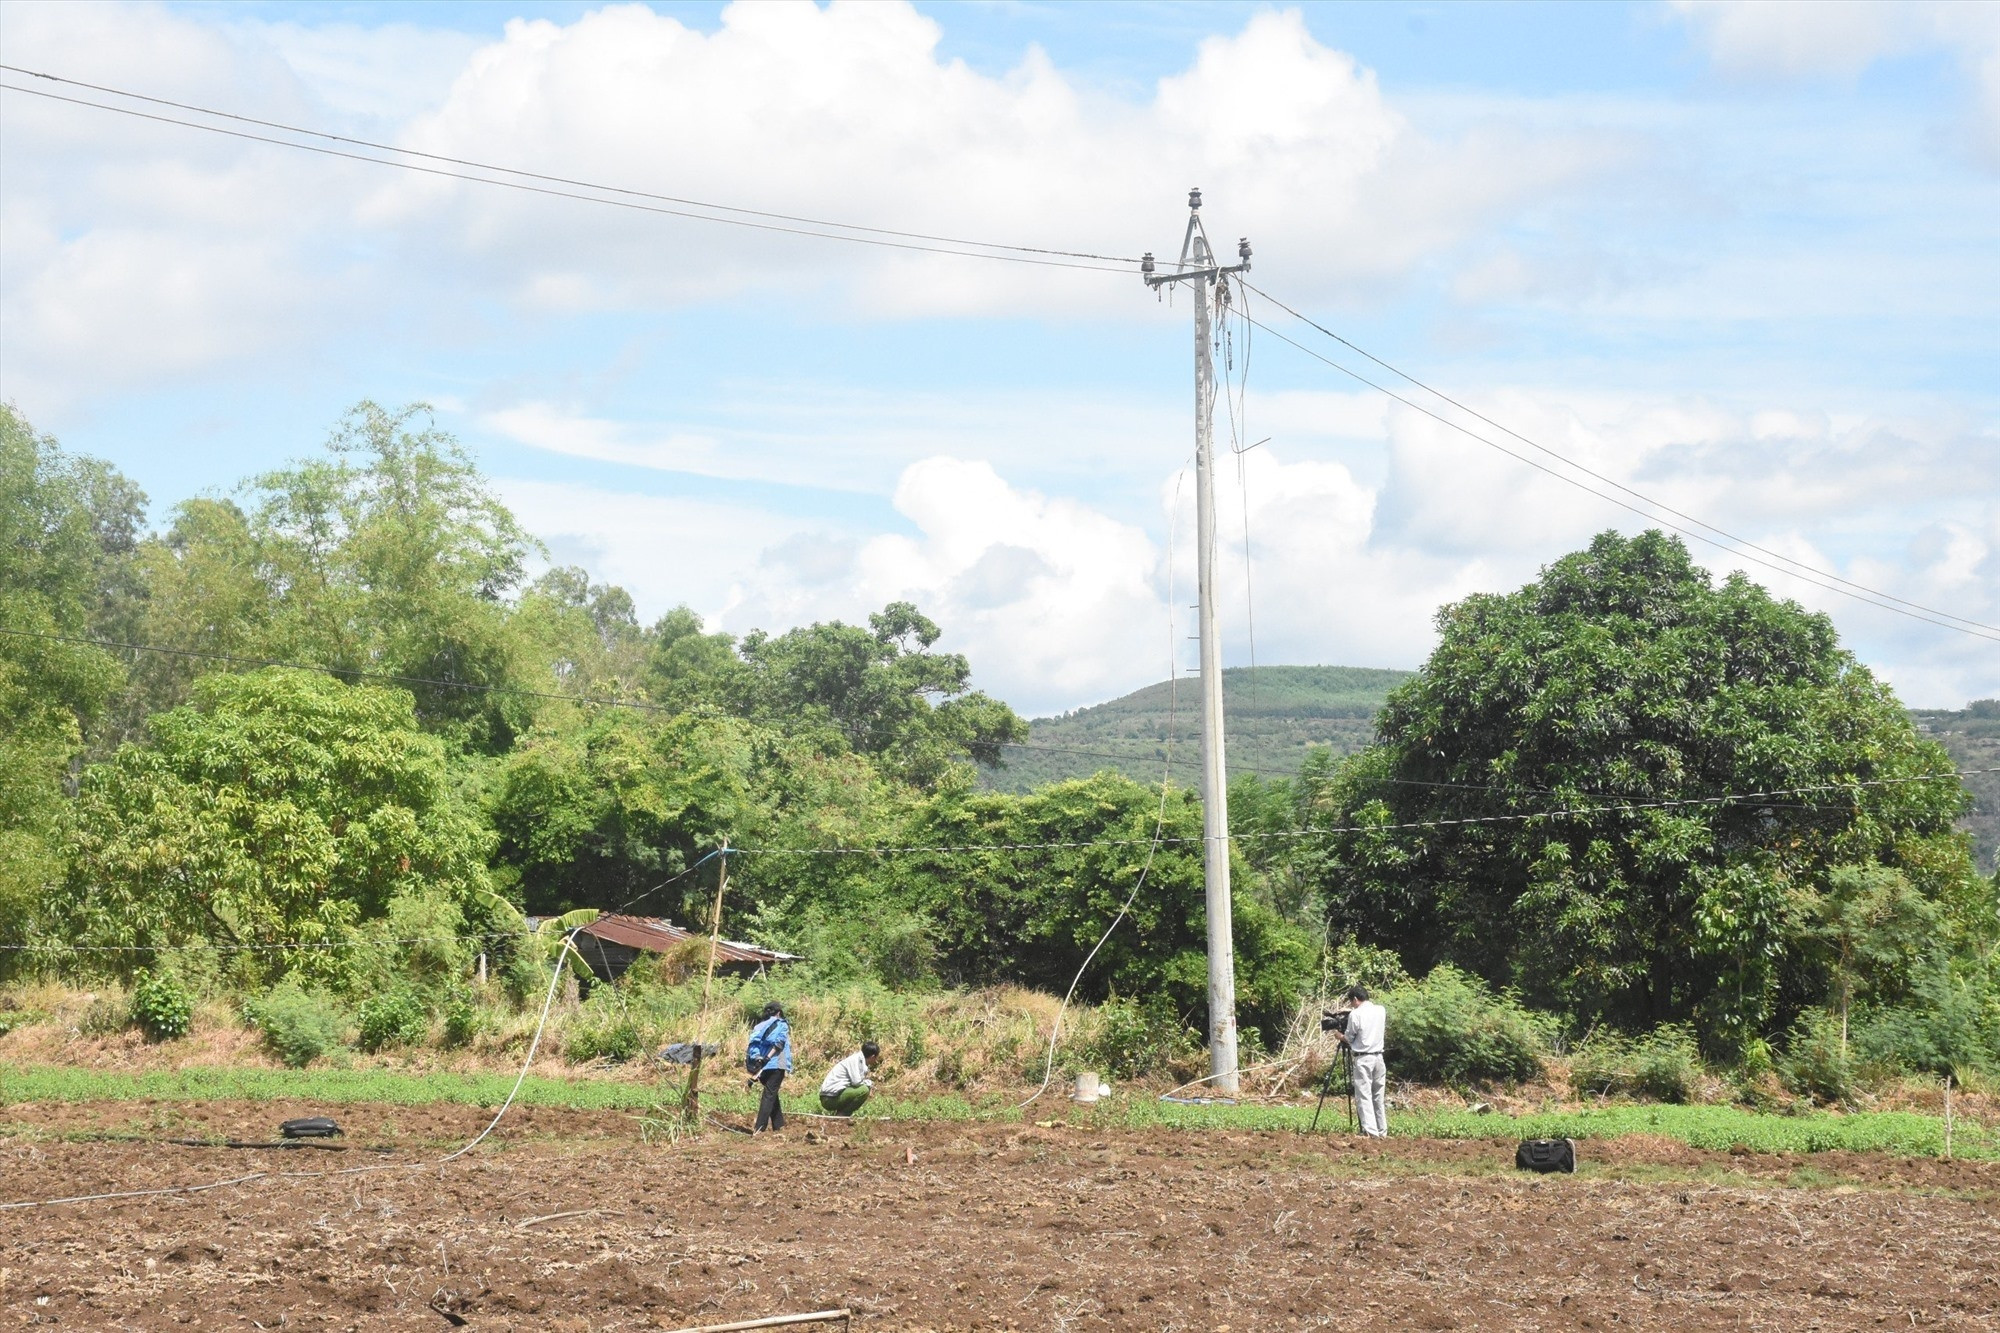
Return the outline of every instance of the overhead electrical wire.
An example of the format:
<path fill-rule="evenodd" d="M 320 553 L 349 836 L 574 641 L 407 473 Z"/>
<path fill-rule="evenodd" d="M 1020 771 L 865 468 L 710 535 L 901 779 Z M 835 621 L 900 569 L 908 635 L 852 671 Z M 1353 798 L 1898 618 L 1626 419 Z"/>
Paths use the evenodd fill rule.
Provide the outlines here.
<path fill-rule="evenodd" d="M 641 195 L 620 187 L 584 184 L 584 188 L 603 192 L 594 194 L 548 185 L 531 184 L 525 179 L 503 179 L 279 138 L 9 83 L 0 83 L 0 89 L 156 122 L 348 160 L 371 163 L 422 174 L 642 212 L 773 232 L 916 252 L 974 258 L 1029 265 L 1125 274 L 1133 271 L 1122 264 L 1082 262 L 1052 256 L 1078 252 L 1045 251 L 1023 246 L 1002 247 L 991 243 L 967 241 L 957 245 L 990 246 L 983 251 L 890 238 L 896 235 L 919 235 L 915 233 L 860 235 L 756 220 L 751 216 L 733 216 L 644 202 L 638 197 L 606 197 L 612 195 Z M 535 174 L 497 166 L 487 169 L 533 178 Z M 821 227 L 846 227 L 851 224 L 819 223 Z M 57 78 L 25 71 L 35 77 Z M 729 206 L 701 205 L 720 210 Z M 730 210 L 750 214 L 754 210 Z M 223 117 L 230 113 L 208 112 Z M 318 131 L 297 131 L 319 135 Z"/>
<path fill-rule="evenodd" d="M 231 121 L 449 164 L 690 207 L 821 227 L 948 244 L 1052 256 L 1138 264 L 1141 258 L 987 241 L 891 229 L 737 206 L 594 182 L 409 148 L 167 99 L 112 86 L 97 84 L 0 62 L 0 70 L 69 86 Z"/>
<path fill-rule="evenodd" d="M 1546 456 L 1593 479 L 1601 482 L 1661 512 L 1686 521 L 1715 535 L 1720 541 L 1676 527 L 1680 531 L 1721 549 L 1730 550 L 1723 542 L 1735 544 L 1734 554 L 1751 551 L 1771 559 L 1756 561 L 1778 572 L 1826 587 L 1820 580 L 1828 580 L 1855 591 L 1848 595 L 1867 594 L 1862 600 L 1878 599 L 1975 629 L 2000 634 L 2000 627 L 1909 600 L 1888 592 L 1859 583 L 1758 544 L 1650 496 L 1540 443 L 1393 365 L 1316 321 L 1262 289 L 1253 286 L 1239 277 L 1239 283 L 1306 325 L 1425 392 Z M 1319 358 L 1351 377 L 1495 449 L 1501 447 L 1458 424 L 1450 421 L 1325 358 Z M 1258 325 L 1311 355 L 1317 355 L 1266 326 Z M 1791 568 L 1770 564 L 1774 559 Z M 1573 485 L 1581 485 L 1570 478 L 1562 477 Z M 1581 486 L 1592 494 L 1602 494 Z"/>
<path fill-rule="evenodd" d="M 1595 497 L 1736 557 L 1769 568 L 1775 572 L 1881 609 L 1979 639 L 2000 642 L 2000 629 L 1927 607 L 1918 607 L 1861 585 L 1842 586 L 1846 581 L 1830 582 L 1753 554 L 1693 528 L 1662 518 L 1637 504 L 1601 490 L 1492 439 L 1376 381 L 1269 326 L 1246 316 L 1257 328 L 1356 381 L 1469 438 Z M 1655 502 L 1633 492 L 1648 505 Z"/>

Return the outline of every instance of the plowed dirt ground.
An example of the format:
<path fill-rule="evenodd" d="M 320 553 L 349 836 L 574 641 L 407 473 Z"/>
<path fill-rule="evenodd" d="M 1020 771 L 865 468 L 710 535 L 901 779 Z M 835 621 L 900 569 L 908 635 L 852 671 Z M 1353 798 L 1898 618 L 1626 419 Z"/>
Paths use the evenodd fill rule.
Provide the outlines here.
<path fill-rule="evenodd" d="M 784 1134 L 751 1138 L 719 1131 L 672 1145 L 644 1143 L 632 1118 L 536 1110 L 508 1115 L 499 1140 L 443 1168 L 434 1161 L 485 1123 L 477 1107 L 333 1107 L 348 1131 L 345 1151 L 263 1151 L 163 1144 L 161 1138 L 270 1138 L 278 1119 L 328 1108 L 263 1103 L 10 1106 L 0 1147 L 0 1201 L 269 1175 L 198 1193 L 0 1212 L 0 1323 L 84 1329 L 452 1329 L 659 1329 L 847 1305 L 857 1327 L 889 1330 L 1744 1329 L 2000 1328 L 2000 1166 L 1855 1155 L 1727 1156 L 1639 1138 L 1584 1144 L 1585 1168 L 1575 1177 L 1518 1177 L 1509 1142 L 1358 1141 L 1339 1135 L 1097 1131 L 1063 1126 L 793 1122 Z M 283 1173 L 389 1167 L 310 1179 Z"/>

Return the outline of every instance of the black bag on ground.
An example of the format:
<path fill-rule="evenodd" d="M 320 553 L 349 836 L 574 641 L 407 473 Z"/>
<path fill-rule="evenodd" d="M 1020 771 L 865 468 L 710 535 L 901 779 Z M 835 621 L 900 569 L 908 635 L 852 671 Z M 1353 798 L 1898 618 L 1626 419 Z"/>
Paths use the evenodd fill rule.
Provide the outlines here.
<path fill-rule="evenodd" d="M 1575 1173 L 1577 1164 L 1575 1140 L 1564 1138 L 1560 1139 L 1532 1139 L 1522 1141 L 1517 1148 L 1516 1168 L 1544 1173 L 1555 1172 Z"/>
<path fill-rule="evenodd" d="M 335 1121 L 328 1117 L 320 1116 L 293 1119 L 283 1122 L 280 1127 L 281 1135 L 287 1139 L 327 1138 L 344 1135 Z"/>

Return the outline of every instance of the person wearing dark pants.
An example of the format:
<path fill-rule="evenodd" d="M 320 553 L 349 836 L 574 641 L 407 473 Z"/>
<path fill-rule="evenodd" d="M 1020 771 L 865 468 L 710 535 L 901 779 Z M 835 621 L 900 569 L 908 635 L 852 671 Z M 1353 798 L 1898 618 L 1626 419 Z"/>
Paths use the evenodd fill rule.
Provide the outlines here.
<path fill-rule="evenodd" d="M 785 1120 L 780 1094 L 783 1082 L 793 1063 L 788 1027 L 782 1007 L 776 1000 L 765 1005 L 762 1018 L 751 1034 L 746 1051 L 746 1064 L 762 1088 L 754 1132 L 783 1129 Z"/>

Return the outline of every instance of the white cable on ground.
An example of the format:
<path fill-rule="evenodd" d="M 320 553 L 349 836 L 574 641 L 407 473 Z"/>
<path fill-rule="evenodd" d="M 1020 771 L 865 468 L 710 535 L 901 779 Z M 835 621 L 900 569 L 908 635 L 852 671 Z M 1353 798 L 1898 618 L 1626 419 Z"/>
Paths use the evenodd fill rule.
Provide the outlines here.
<path fill-rule="evenodd" d="M 517 1097 L 536 1056 L 562 975 L 567 955 L 574 951 L 575 929 L 565 936 L 551 970 L 550 985 L 524 1062 L 505 1101 L 480 1133 L 460 1148 L 439 1158 L 413 1163 L 388 1163 L 350 1168 L 301 1172 L 260 1172 L 199 1184 L 0 1203 L 0 1211 L 114 1200 L 189 1194 L 271 1179 L 276 1180 L 326 1179 L 398 1170 L 418 1170 L 441 1166 L 470 1152 L 494 1131 Z"/>

